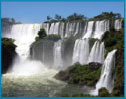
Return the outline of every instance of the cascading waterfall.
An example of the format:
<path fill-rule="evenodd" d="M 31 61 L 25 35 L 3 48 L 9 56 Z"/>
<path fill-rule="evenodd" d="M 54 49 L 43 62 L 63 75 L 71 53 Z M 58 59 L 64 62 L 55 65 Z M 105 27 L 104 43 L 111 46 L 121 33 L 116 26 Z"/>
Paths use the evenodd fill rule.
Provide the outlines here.
<path fill-rule="evenodd" d="M 102 39 L 103 36 L 106 31 L 109 31 L 109 21 L 108 20 L 105 20 L 101 21 L 96 21 L 96 25 L 94 26 L 96 26 L 95 30 L 93 34 L 93 38 Z"/>
<path fill-rule="evenodd" d="M 55 24 L 53 34 L 54 34 L 58 35 L 59 33 L 59 24 L 61 23 L 58 22 L 56 23 Z"/>
<path fill-rule="evenodd" d="M 53 58 L 53 62 L 49 63 L 53 65 L 52 66 L 51 68 L 60 69 L 64 66 L 64 62 L 63 58 L 62 51 L 68 51 L 64 49 L 62 49 L 62 44 L 64 40 L 64 39 L 68 38 L 69 40 L 69 37 L 79 35 L 77 34 L 82 34 L 83 36 L 78 39 L 74 40 L 75 41 L 74 48 L 72 47 L 73 51 L 72 49 L 73 56 L 70 56 L 72 60 L 71 64 L 78 62 L 83 65 L 86 65 L 90 63 L 98 63 L 103 64 L 101 76 L 96 86 L 96 90 L 100 89 L 101 87 L 105 87 L 110 91 L 108 92 L 112 92 L 114 79 L 113 80 L 112 71 L 113 70 L 115 63 L 115 54 L 117 50 L 113 50 L 110 54 L 109 52 L 104 62 L 104 53 L 105 51 L 104 42 L 101 42 L 102 36 L 103 36 L 105 31 L 109 31 L 109 21 L 107 20 L 103 20 L 101 21 L 95 21 L 97 22 L 91 21 L 83 23 L 77 22 L 70 23 L 70 22 L 65 23 L 63 22 L 59 22 L 48 24 L 50 23 L 36 24 L 20 24 L 12 25 L 11 29 L 7 30 L 7 34 L 6 31 L 4 37 L 8 37 L 13 39 L 16 41 L 14 42 L 17 46 L 16 51 L 19 57 L 16 59 L 13 65 L 12 70 L 14 73 L 21 74 L 26 74 L 35 73 L 42 70 L 42 71 L 46 70 L 42 63 L 39 61 L 30 60 L 29 58 L 30 50 L 30 45 L 34 42 L 38 32 L 40 28 L 44 28 L 46 31 L 47 35 L 53 34 L 60 35 L 62 39 L 56 42 L 52 42 L 49 46 L 49 44 L 47 46 L 45 42 L 42 46 L 44 48 L 44 52 L 42 49 L 34 50 L 38 52 L 37 56 L 40 52 L 41 59 L 39 59 L 45 62 L 45 63 L 50 61 L 52 58 L 48 58 L 52 56 Z M 116 19 L 115 24 L 115 29 L 118 31 L 121 27 L 121 21 Z M 89 39 L 93 38 L 97 39 L 94 44 L 92 48 L 90 48 Z M 36 53 L 35 52 L 33 53 L 34 57 Z M 46 56 L 45 53 L 50 53 Z M 48 51 L 47 48 L 51 48 Z"/>
<path fill-rule="evenodd" d="M 52 23 L 50 27 L 48 35 L 49 33 L 49 35 L 52 34 L 53 34 L 54 30 L 55 23 Z"/>
<path fill-rule="evenodd" d="M 114 80 L 113 73 L 112 75 L 115 65 L 115 54 L 117 50 L 116 49 L 108 53 L 107 57 L 106 58 L 102 67 L 102 69 L 101 76 L 97 84 L 96 85 L 96 90 L 100 89 L 101 87 L 105 87 L 109 92 L 110 93 L 111 93 L 114 86 Z"/>
<path fill-rule="evenodd" d="M 115 20 L 115 22 L 114 27 L 116 31 L 119 31 L 121 29 L 122 25 L 122 19 L 119 19 Z"/>
<path fill-rule="evenodd" d="M 60 25 L 59 29 L 59 33 L 62 39 L 64 39 L 65 32 L 64 34 L 65 27 L 65 23 L 61 22 Z"/>
<path fill-rule="evenodd" d="M 63 63 L 62 54 L 62 40 L 58 40 L 60 41 L 55 42 L 54 47 L 54 67 L 55 65 L 57 69 L 63 68 L 62 67 Z"/>
<path fill-rule="evenodd" d="M 18 56 L 15 60 L 11 70 L 10 72 L 22 75 L 28 75 L 32 73 L 33 74 L 39 72 L 41 67 L 43 67 L 43 64 L 41 62 L 37 61 L 29 60 L 30 49 L 30 45 L 35 41 L 35 37 L 36 37 L 39 30 L 40 30 L 41 24 L 16 24 L 18 25 L 13 25 L 10 34 L 8 34 L 5 36 L 11 38 L 15 40 L 14 43 L 17 47 L 16 46 L 16 51 L 18 55 Z"/>
<path fill-rule="evenodd" d="M 65 37 L 67 38 L 71 36 L 75 33 L 75 28 L 76 30 L 75 26 L 76 28 L 76 23 L 67 23 L 66 26 L 66 30 Z"/>
<path fill-rule="evenodd" d="M 75 42 L 75 44 L 73 54 L 73 63 L 80 62 L 80 64 L 88 64 L 88 58 L 87 58 L 89 55 L 89 42 L 88 41 L 90 40 L 86 39 L 77 39 Z"/>
<path fill-rule="evenodd" d="M 68 23 L 61 22 L 58 22 L 54 23 L 50 23 L 52 24 L 47 23 L 43 23 L 42 25 L 42 29 L 43 27 L 46 31 L 47 35 L 53 34 L 60 35 L 62 39 L 71 37 L 72 36 L 76 36 L 78 34 L 83 34 L 83 29 L 84 31 L 85 26 L 83 26 L 83 23 L 77 22 L 72 23 L 66 22 Z"/>
<path fill-rule="evenodd" d="M 79 27 L 80 23 L 78 21 L 76 28 L 76 30 L 74 36 L 76 36 L 79 32 Z"/>
<path fill-rule="evenodd" d="M 85 34 L 82 38 L 84 39 L 85 38 L 91 38 L 92 36 L 93 31 L 93 27 L 94 21 L 89 21 L 88 23 L 87 30 Z"/>
<path fill-rule="evenodd" d="M 100 41 L 96 41 L 92 48 L 89 56 L 89 60 L 88 60 L 90 64 L 91 62 L 103 64 L 104 60 L 104 53 L 105 47 L 104 49 L 104 45 L 103 41 L 100 45 Z"/>

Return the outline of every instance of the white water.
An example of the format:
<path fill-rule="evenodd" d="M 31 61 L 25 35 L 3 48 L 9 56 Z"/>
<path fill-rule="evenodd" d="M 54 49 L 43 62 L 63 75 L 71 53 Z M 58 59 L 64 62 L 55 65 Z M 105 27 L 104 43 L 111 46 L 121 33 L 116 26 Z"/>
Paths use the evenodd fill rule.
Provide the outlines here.
<path fill-rule="evenodd" d="M 87 30 L 85 34 L 82 38 L 84 39 L 85 38 L 91 38 L 92 36 L 93 31 L 93 27 L 94 21 L 89 21 L 88 23 Z"/>
<path fill-rule="evenodd" d="M 62 54 L 61 49 L 62 45 L 62 41 L 60 40 L 56 42 L 55 41 L 54 48 L 54 67 L 55 65 L 56 69 L 60 69 L 62 67 L 63 63 Z"/>
<path fill-rule="evenodd" d="M 115 54 L 117 50 L 116 49 L 108 53 L 107 57 L 106 58 L 102 67 L 101 77 L 100 78 L 97 84 L 96 85 L 96 90 L 99 91 L 97 90 L 103 87 L 105 87 L 109 92 L 110 94 L 112 92 L 114 85 L 114 78 L 112 74 L 113 72 L 113 70 L 115 66 Z"/>
<path fill-rule="evenodd" d="M 79 33 L 79 23 L 66 23 L 66 29 L 65 26 L 65 24 L 57 23 L 52 23 L 49 29 L 49 24 L 42 25 L 42 26 L 39 24 L 25 24 L 13 25 L 11 30 L 10 35 L 8 32 L 6 36 L 11 38 L 15 39 L 15 42 L 14 42 L 17 46 L 16 51 L 19 57 L 19 58 L 16 59 L 14 65 L 13 63 L 12 71 L 13 73 L 23 75 L 29 75 L 40 72 L 47 71 L 49 70 L 40 62 L 38 61 L 29 60 L 30 45 L 33 43 L 37 34 L 40 29 L 40 27 L 45 28 L 48 35 L 51 34 L 60 34 L 62 38 L 67 37 L 67 38 L 71 36 L 71 35 L 75 35 L 74 36 Z M 74 46 L 73 57 L 73 63 L 80 62 L 80 64 L 87 64 L 91 62 L 97 62 L 102 64 L 104 63 L 101 76 L 99 81 L 96 86 L 96 89 L 98 89 L 102 87 L 106 87 L 111 93 L 113 87 L 112 70 L 114 62 L 114 55 L 116 51 L 110 52 L 105 60 L 104 62 L 104 44 L 105 43 L 101 43 L 98 41 L 96 41 L 92 48 L 90 54 L 89 51 L 89 39 L 87 38 L 96 38 L 101 39 L 104 33 L 104 32 L 109 30 L 109 25 L 108 21 L 97 21 L 95 24 L 95 31 L 93 31 L 93 29 L 94 21 L 89 21 L 87 27 L 84 27 L 84 35 L 82 38 L 84 39 L 77 39 Z M 61 41 L 59 41 L 55 43 L 54 48 L 54 63 L 56 67 L 57 68 L 61 68 L 63 64 L 61 50 Z M 115 27 L 119 27 L 118 22 L 115 22 L 117 26 Z M 65 29 L 65 31 L 64 32 L 64 27 Z"/>
<path fill-rule="evenodd" d="M 58 35 L 59 33 L 59 24 L 61 23 L 58 22 L 56 23 L 55 24 L 53 34 L 54 34 Z"/>
<path fill-rule="evenodd" d="M 78 22 L 76 26 L 76 30 L 74 34 L 75 37 L 79 32 L 79 29 L 80 23 Z"/>
<path fill-rule="evenodd" d="M 87 64 L 88 63 L 89 49 L 89 44 L 88 39 L 77 39 L 74 46 L 73 57 L 73 64 L 77 62 L 80 62 L 80 64 Z"/>
<path fill-rule="evenodd" d="M 115 20 L 115 22 L 114 27 L 116 31 L 119 31 L 121 28 L 122 24 L 122 20 L 120 19 L 119 19 Z"/>
<path fill-rule="evenodd" d="M 15 60 L 11 69 L 10 72 L 20 75 L 30 75 L 36 73 L 38 73 L 41 69 L 42 67 L 44 72 L 44 68 L 45 69 L 42 63 L 38 61 L 29 60 L 30 49 L 30 45 L 35 41 L 35 37 L 36 37 L 39 30 L 40 30 L 41 24 L 16 24 L 18 25 L 13 25 L 10 34 L 7 34 L 6 37 L 13 38 L 15 40 L 14 43 L 17 47 L 16 48 L 16 52 L 18 55 Z"/>
<path fill-rule="evenodd" d="M 59 29 L 60 27 L 59 32 L 59 33 L 62 39 L 64 39 L 64 35 L 65 35 L 64 31 L 65 27 L 65 23 L 61 22 L 60 25 Z"/>
<path fill-rule="evenodd" d="M 53 34 L 54 30 L 55 23 L 52 23 L 49 30 L 49 35 L 52 34 Z"/>
<path fill-rule="evenodd" d="M 96 21 L 95 28 L 96 26 L 93 36 L 93 38 L 102 39 L 103 36 L 106 31 L 109 31 L 109 21 L 104 20 L 102 21 Z"/>
<path fill-rule="evenodd" d="M 92 48 L 89 56 L 89 60 L 88 60 L 90 64 L 92 62 L 99 63 L 103 64 L 104 60 L 104 52 L 105 50 L 103 41 L 101 44 L 100 41 L 96 41 Z"/>

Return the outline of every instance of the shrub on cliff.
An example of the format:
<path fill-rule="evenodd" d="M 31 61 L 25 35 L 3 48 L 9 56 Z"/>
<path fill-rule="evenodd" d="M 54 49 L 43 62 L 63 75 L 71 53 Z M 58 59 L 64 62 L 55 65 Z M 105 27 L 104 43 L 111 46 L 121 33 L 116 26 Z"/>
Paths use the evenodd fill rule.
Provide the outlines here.
<path fill-rule="evenodd" d="M 35 38 L 36 42 L 37 41 L 46 37 L 47 35 L 45 31 L 45 29 L 40 29 L 40 31 L 38 33 L 38 37 Z"/>

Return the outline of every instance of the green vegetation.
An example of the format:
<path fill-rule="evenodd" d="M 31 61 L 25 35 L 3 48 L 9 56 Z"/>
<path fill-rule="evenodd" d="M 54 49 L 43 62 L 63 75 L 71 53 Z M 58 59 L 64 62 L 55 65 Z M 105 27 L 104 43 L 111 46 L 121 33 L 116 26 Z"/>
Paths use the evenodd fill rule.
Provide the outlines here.
<path fill-rule="evenodd" d="M 89 66 L 91 65 L 81 65 L 78 63 L 75 64 L 71 66 L 67 69 L 65 71 L 61 71 L 57 74 L 56 74 L 55 78 L 61 80 L 68 82 L 68 84 L 77 84 L 90 86 L 94 86 L 100 77 L 101 69 L 99 68 L 96 70 L 93 69 Z"/>
<path fill-rule="evenodd" d="M 95 97 L 118 97 L 116 96 L 120 97 L 124 97 L 124 28 L 122 28 L 119 32 L 115 31 L 111 28 L 110 31 L 105 32 L 105 34 L 102 40 L 103 41 L 104 41 L 106 49 L 105 58 L 107 54 L 114 49 L 117 49 L 116 58 L 116 64 L 115 69 L 113 75 L 114 73 L 114 88 L 111 94 L 108 92 L 106 88 L 101 88 L 99 91 L 99 95 Z M 55 77 L 56 79 L 60 79 L 61 80 L 66 81 L 70 84 L 77 84 L 90 86 L 94 86 L 99 78 L 100 72 L 101 72 L 100 68 L 90 68 L 94 65 L 91 66 L 91 64 L 87 65 L 81 65 L 78 63 L 71 66 L 67 69 L 64 71 L 60 71 Z M 80 94 L 76 94 L 71 97 L 93 97 L 90 95 Z M 91 44 L 89 45 L 93 45 L 96 40 L 97 39 L 90 39 L 89 43 Z M 72 96 L 68 96 L 70 95 L 65 94 L 64 97 L 70 97 Z"/>
<path fill-rule="evenodd" d="M 113 49 L 117 49 L 116 58 L 116 64 L 114 74 L 115 75 L 114 88 L 112 94 L 114 96 L 124 96 L 124 28 L 123 28 L 118 32 L 111 30 L 109 31 L 111 32 L 107 32 L 104 34 L 106 34 L 103 40 L 105 42 L 106 52 L 105 56 L 106 56 L 108 52 L 112 51 Z"/>
<path fill-rule="evenodd" d="M 88 19 L 91 20 L 99 20 L 110 19 L 111 20 L 117 18 L 121 18 L 121 15 L 119 13 L 107 12 L 102 12 L 102 13 L 98 15 L 93 18 Z"/>
<path fill-rule="evenodd" d="M 60 22 L 82 22 L 87 20 L 90 21 L 103 20 L 107 19 L 110 20 L 110 24 L 111 22 L 110 26 L 111 28 L 114 23 L 114 20 L 118 18 L 119 20 L 121 17 L 122 16 L 118 13 L 108 12 L 102 12 L 102 13 L 92 18 L 90 18 L 88 19 L 85 15 L 81 14 L 74 13 L 70 15 L 65 18 L 64 18 L 61 16 L 57 14 L 55 15 L 54 19 L 49 16 L 47 16 L 47 21 L 45 21 L 45 23 Z"/>
<path fill-rule="evenodd" d="M 67 17 L 67 21 L 71 22 L 72 21 L 82 21 L 87 19 L 84 15 L 75 13 L 73 13 L 73 14 Z"/>
<path fill-rule="evenodd" d="M 54 42 L 59 41 L 57 40 L 61 39 L 59 35 L 52 34 L 50 35 L 46 35 L 46 33 L 44 29 L 41 29 L 38 33 L 38 37 L 36 37 L 36 41 L 32 43 L 31 47 L 30 48 L 30 52 L 31 58 L 33 58 L 37 60 L 39 60 L 43 62 L 47 63 L 48 66 L 51 66 L 53 63 L 53 50 Z M 44 57 L 43 59 L 43 55 L 45 55 Z M 49 62 L 47 61 L 50 60 Z"/>
<path fill-rule="evenodd" d="M 38 37 L 35 38 L 36 40 L 37 41 L 42 39 L 46 37 L 47 36 L 45 30 L 46 29 L 40 29 L 40 31 L 38 33 Z"/>
<path fill-rule="evenodd" d="M 5 23 L 12 24 L 21 24 L 21 22 L 16 22 L 14 18 L 1 18 L 1 23 Z"/>
<path fill-rule="evenodd" d="M 104 88 L 99 89 L 99 93 L 98 96 L 101 97 L 110 97 L 111 96 L 106 88 L 102 87 Z"/>
<path fill-rule="evenodd" d="M 13 44 L 13 40 L 8 38 L 2 38 L 1 41 L 1 45 L 2 53 L 1 51 L 2 55 L 1 57 L 2 59 L 2 66 L 1 64 L 2 73 L 6 73 L 12 63 L 13 60 L 16 53 L 15 51 L 16 45 Z"/>
<path fill-rule="evenodd" d="M 46 31 L 45 33 L 45 29 L 40 29 L 40 31 L 38 33 L 38 37 L 35 38 L 36 41 L 34 43 L 38 42 L 39 41 L 43 40 L 47 41 L 48 40 L 56 42 L 57 41 L 62 38 L 59 36 L 61 35 L 57 35 L 53 34 L 47 36 Z"/>
<path fill-rule="evenodd" d="M 59 21 L 62 22 L 75 22 L 75 21 L 79 22 L 77 21 L 81 22 L 87 20 L 87 17 L 81 14 L 74 13 L 72 14 L 71 15 L 66 17 L 67 18 L 62 18 L 60 15 L 56 14 L 54 19 L 53 19 L 49 16 L 47 16 L 47 21 L 44 22 L 46 23 L 59 22 Z"/>

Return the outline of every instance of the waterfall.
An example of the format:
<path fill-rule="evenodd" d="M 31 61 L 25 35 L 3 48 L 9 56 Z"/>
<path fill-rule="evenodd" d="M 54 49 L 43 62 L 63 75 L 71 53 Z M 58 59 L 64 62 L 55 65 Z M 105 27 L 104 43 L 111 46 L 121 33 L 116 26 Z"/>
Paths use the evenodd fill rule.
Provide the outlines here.
<path fill-rule="evenodd" d="M 106 58 L 102 67 L 101 77 L 100 78 L 97 84 L 96 85 L 96 90 L 101 89 L 99 88 L 105 87 L 109 92 L 110 93 L 111 93 L 114 86 L 114 79 L 113 74 L 113 70 L 115 66 L 115 54 L 117 50 L 116 49 L 108 53 L 107 57 Z"/>
<path fill-rule="evenodd" d="M 74 36 L 76 36 L 79 32 L 80 23 L 78 21 L 76 28 L 76 32 L 75 30 Z"/>
<path fill-rule="evenodd" d="M 50 27 L 48 35 L 49 33 L 49 35 L 52 34 L 53 34 L 54 30 L 55 23 L 52 23 Z"/>
<path fill-rule="evenodd" d="M 93 27 L 94 21 L 89 21 L 88 23 L 87 30 L 85 34 L 82 38 L 84 39 L 85 38 L 91 38 L 92 36 L 93 31 Z"/>
<path fill-rule="evenodd" d="M 67 38 L 73 35 L 74 35 L 76 27 L 76 23 L 75 22 L 73 23 L 69 23 L 69 21 L 66 25 L 66 29 L 65 36 Z"/>
<path fill-rule="evenodd" d="M 32 74 L 34 73 L 38 73 L 36 72 L 40 71 L 40 67 L 44 66 L 43 65 L 42 63 L 37 61 L 33 61 L 29 60 L 30 49 L 30 45 L 35 41 L 35 37 L 36 37 L 39 30 L 40 30 L 41 24 L 15 24 L 17 25 L 13 25 L 11 30 L 10 33 L 7 34 L 6 37 L 11 38 L 15 40 L 14 43 L 17 47 L 16 48 L 16 52 L 18 55 L 18 57 L 16 58 L 12 67 L 11 72 L 18 74 L 25 75 L 25 74 L 28 75 L 32 73 Z"/>
<path fill-rule="evenodd" d="M 89 56 L 89 60 L 88 60 L 90 64 L 92 62 L 99 63 L 103 64 L 104 60 L 104 53 L 105 47 L 104 49 L 104 45 L 103 41 L 100 45 L 100 41 L 96 41 L 92 48 Z"/>
<path fill-rule="evenodd" d="M 30 45 L 35 41 L 35 35 L 36 37 L 39 30 L 40 30 L 40 26 L 42 25 L 39 24 L 22 24 L 18 25 L 13 25 L 12 30 L 10 34 L 10 37 L 16 40 L 15 41 L 14 43 L 17 45 L 16 50 L 17 54 L 18 52 L 19 57 L 23 59 L 27 59 L 29 56 Z"/>
<path fill-rule="evenodd" d="M 65 33 L 64 35 L 65 30 L 64 32 L 65 27 L 65 23 L 61 22 L 60 24 L 59 31 L 61 38 L 64 39 L 64 38 Z"/>
<path fill-rule="evenodd" d="M 62 55 L 62 41 L 60 40 L 56 42 L 55 41 L 54 48 L 54 67 L 55 65 L 57 69 L 60 69 L 61 68 L 63 64 Z"/>
<path fill-rule="evenodd" d="M 1 22 L 1 36 L 4 37 L 8 34 L 9 34 L 11 30 L 13 25 L 12 25 L 5 23 Z"/>
<path fill-rule="evenodd" d="M 95 21 L 97 22 L 91 21 L 83 23 L 77 22 L 69 22 L 65 23 L 63 22 L 59 22 L 48 24 L 50 23 L 36 24 L 18 24 L 10 26 L 9 25 L 9 29 L 7 29 L 1 28 L 5 38 L 6 37 L 11 38 L 15 40 L 14 43 L 17 47 L 16 46 L 16 51 L 18 55 L 16 58 L 12 67 L 12 72 L 18 74 L 28 74 L 35 73 L 40 71 L 41 72 L 45 70 L 45 68 L 43 64 L 48 67 L 56 69 L 66 69 L 68 65 L 74 64 L 74 63 L 78 62 L 83 65 L 86 65 L 90 63 L 98 63 L 102 64 L 102 70 L 100 78 L 97 84 L 96 85 L 96 90 L 100 89 L 102 87 L 106 87 L 109 91 L 111 94 L 113 87 L 114 80 L 113 77 L 112 72 L 115 65 L 115 54 L 117 50 L 112 50 L 114 51 L 109 52 L 104 62 L 104 55 L 105 49 L 104 42 L 100 41 L 106 31 L 109 31 L 109 21 L 107 20 L 103 20 L 101 21 Z M 44 28 L 48 36 L 49 35 L 51 34 L 60 35 L 62 39 L 56 42 L 54 42 L 50 40 L 44 40 L 32 50 L 33 54 L 34 60 L 31 61 L 29 58 L 30 54 L 30 45 L 34 42 L 38 32 L 40 28 Z M 121 21 L 116 19 L 115 24 L 115 29 L 118 31 L 121 27 Z M 89 41 L 91 38 L 100 39 L 96 41 L 95 41 L 94 45 L 90 47 L 90 45 Z M 74 37 L 79 34 L 79 35 L 82 34 L 83 36 L 79 38 L 79 36 L 76 40 L 75 38 L 70 39 L 69 37 L 73 36 Z M 35 61 L 35 60 L 39 60 L 40 61 Z"/>
<path fill-rule="evenodd" d="M 103 36 L 106 31 L 109 31 L 109 21 L 105 20 L 101 21 L 96 21 L 95 28 L 96 26 L 94 33 L 93 34 L 93 38 L 102 39 Z"/>
<path fill-rule="evenodd" d="M 115 22 L 114 27 L 116 31 L 119 31 L 121 29 L 122 25 L 122 19 L 116 19 Z"/>
<path fill-rule="evenodd" d="M 52 34 L 54 34 L 58 35 L 59 33 L 59 25 L 60 23 L 58 21 L 56 24 L 55 22 L 54 30 Z"/>
<path fill-rule="evenodd" d="M 58 22 L 54 23 L 51 23 L 51 24 L 50 28 L 48 23 L 46 23 L 42 24 L 42 28 L 44 28 L 46 30 L 47 34 L 48 35 L 53 34 L 60 35 L 62 39 L 71 37 L 72 36 L 76 36 L 78 34 L 83 34 L 81 33 L 85 30 L 82 28 L 86 28 L 83 26 L 83 23 L 77 22 L 71 22 L 73 23 L 67 22 L 68 23 L 62 22 Z"/>
<path fill-rule="evenodd" d="M 47 35 L 49 35 L 49 23 L 43 23 L 41 28 L 45 29 Z"/>
<path fill-rule="evenodd" d="M 75 42 L 73 54 L 73 63 L 80 62 L 80 64 L 87 64 L 88 63 L 89 49 L 89 42 L 88 41 L 90 40 L 86 39 L 77 39 Z"/>

